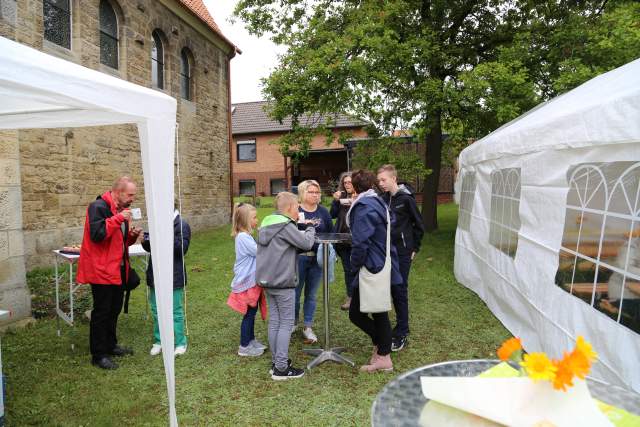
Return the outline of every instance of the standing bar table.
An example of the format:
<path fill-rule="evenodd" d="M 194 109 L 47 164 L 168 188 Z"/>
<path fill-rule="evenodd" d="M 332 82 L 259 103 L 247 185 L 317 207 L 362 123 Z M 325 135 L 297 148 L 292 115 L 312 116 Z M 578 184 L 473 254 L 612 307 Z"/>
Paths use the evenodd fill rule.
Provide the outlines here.
<path fill-rule="evenodd" d="M 351 244 L 351 237 L 349 233 L 318 233 L 316 236 L 316 242 L 322 245 L 323 251 L 323 300 L 324 322 L 324 348 L 320 349 L 304 349 L 305 354 L 306 353 L 317 357 L 306 366 L 309 370 L 322 363 L 329 361 L 355 366 L 354 362 L 340 354 L 344 351 L 344 347 L 339 347 L 331 348 L 330 344 L 329 283 L 329 262 L 330 244 L 334 244 L 338 243 L 347 244 Z"/>

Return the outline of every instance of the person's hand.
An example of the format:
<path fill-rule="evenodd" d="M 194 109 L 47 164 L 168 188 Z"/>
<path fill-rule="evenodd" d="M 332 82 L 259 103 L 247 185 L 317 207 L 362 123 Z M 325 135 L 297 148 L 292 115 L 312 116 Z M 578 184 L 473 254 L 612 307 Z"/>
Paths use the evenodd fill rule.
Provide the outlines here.
<path fill-rule="evenodd" d="M 142 231 L 142 229 L 138 227 L 133 226 L 130 231 L 130 234 L 133 236 L 138 237 Z"/>
<path fill-rule="evenodd" d="M 415 260 L 414 259 L 416 255 L 416 252 L 414 252 L 416 251 L 412 252 L 411 256 L 411 260 Z"/>
<path fill-rule="evenodd" d="M 130 221 L 132 216 L 131 213 L 130 209 L 125 209 L 121 212 L 120 212 L 124 217 L 126 221 Z"/>
<path fill-rule="evenodd" d="M 339 191 L 335 191 L 337 192 L 333 193 L 333 197 L 335 200 L 339 200 L 341 197 L 341 192 Z"/>

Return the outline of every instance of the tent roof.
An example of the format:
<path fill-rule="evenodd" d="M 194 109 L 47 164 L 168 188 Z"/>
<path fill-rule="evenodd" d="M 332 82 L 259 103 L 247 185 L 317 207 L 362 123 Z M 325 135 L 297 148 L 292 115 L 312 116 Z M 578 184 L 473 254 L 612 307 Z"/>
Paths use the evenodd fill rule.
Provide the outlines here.
<path fill-rule="evenodd" d="M 69 127 L 124 123 L 139 123 L 147 118 L 166 120 L 170 123 L 176 123 L 176 100 L 170 96 L 82 66 L 44 53 L 0 36 L 0 120 L 0 128 L 39 128 L 56 127 L 62 115 L 68 116 L 64 125 Z"/>
<path fill-rule="evenodd" d="M 460 156 L 461 164 L 468 165 L 505 156 L 523 154 L 551 149 L 576 148 L 587 146 L 640 141 L 640 96 L 640 58 L 623 66 L 594 78 L 569 92 L 536 107 L 530 111 L 486 136 L 463 151 Z"/>

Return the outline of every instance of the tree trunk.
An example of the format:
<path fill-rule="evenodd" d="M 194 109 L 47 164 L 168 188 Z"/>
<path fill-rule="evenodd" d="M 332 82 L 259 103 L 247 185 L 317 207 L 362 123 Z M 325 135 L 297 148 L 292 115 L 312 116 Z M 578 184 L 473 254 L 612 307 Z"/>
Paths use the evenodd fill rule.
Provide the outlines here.
<path fill-rule="evenodd" d="M 433 172 L 425 178 L 423 189 L 422 216 L 426 232 L 432 232 L 438 229 L 437 214 L 437 197 L 439 185 L 441 162 L 442 138 L 441 114 L 439 111 L 432 116 L 432 120 L 430 128 L 425 138 L 425 166 Z"/>

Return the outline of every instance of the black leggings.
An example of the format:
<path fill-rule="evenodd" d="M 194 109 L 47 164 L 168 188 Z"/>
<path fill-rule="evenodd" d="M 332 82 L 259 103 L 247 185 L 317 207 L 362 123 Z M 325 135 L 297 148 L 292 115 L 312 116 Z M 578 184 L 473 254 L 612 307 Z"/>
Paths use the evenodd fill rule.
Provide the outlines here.
<path fill-rule="evenodd" d="M 349 317 L 352 323 L 365 332 L 371 339 L 374 345 L 378 347 L 378 354 L 384 356 L 391 353 L 392 331 L 391 326 L 387 312 L 379 313 L 360 313 L 359 288 L 355 287 L 353 293 L 349 311 Z"/>

